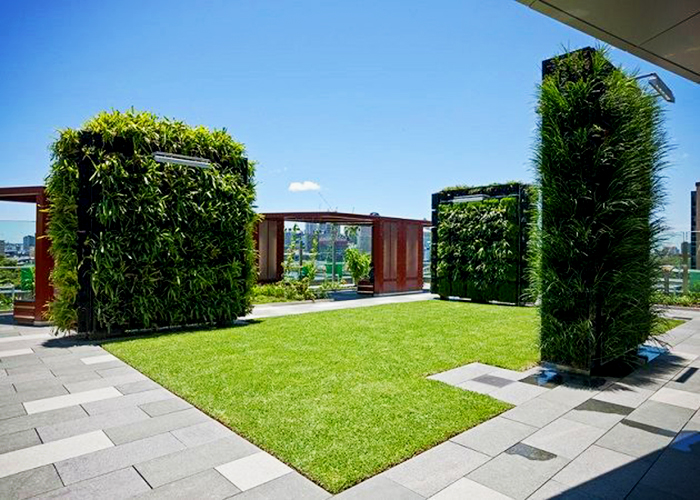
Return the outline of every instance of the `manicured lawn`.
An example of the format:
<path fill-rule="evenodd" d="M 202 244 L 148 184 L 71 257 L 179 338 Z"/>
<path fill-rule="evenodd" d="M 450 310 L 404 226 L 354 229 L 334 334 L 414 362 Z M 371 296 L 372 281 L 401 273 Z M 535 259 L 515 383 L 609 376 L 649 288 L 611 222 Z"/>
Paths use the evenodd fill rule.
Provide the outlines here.
<path fill-rule="evenodd" d="M 513 369 L 525 369 L 538 361 L 537 337 L 539 322 L 536 309 L 451 302 L 427 301 L 275 318 L 227 329 L 168 334 L 109 342 L 103 347 L 334 493 L 340 491 L 509 408 L 506 403 L 430 380 L 425 376 L 476 361 Z"/>

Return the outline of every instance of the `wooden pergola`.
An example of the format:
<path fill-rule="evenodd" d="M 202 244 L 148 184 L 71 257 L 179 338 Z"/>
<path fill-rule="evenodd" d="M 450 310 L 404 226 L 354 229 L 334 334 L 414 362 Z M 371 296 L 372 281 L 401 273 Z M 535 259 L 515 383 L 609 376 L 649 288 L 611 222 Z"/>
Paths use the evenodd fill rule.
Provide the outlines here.
<path fill-rule="evenodd" d="M 12 187 L 0 188 L 0 201 L 27 203 L 32 203 L 36 205 L 35 282 L 34 300 L 14 300 L 14 318 L 18 323 L 27 324 L 42 324 L 46 322 L 45 316 L 47 304 L 53 299 L 53 288 L 50 283 L 50 273 L 53 267 L 53 260 L 49 252 L 50 243 L 47 236 L 47 229 L 48 215 L 44 209 L 48 207 L 44 186 L 31 186 L 27 187 Z"/>
<path fill-rule="evenodd" d="M 430 226 L 430 221 L 336 212 L 283 212 L 261 214 L 263 218 L 256 231 L 256 244 L 259 255 L 260 280 L 268 282 L 281 280 L 283 275 L 284 245 L 284 221 L 310 223 L 329 223 L 372 227 L 372 259 L 374 270 L 373 294 L 377 294 L 419 291 L 423 290 L 423 228 Z"/>

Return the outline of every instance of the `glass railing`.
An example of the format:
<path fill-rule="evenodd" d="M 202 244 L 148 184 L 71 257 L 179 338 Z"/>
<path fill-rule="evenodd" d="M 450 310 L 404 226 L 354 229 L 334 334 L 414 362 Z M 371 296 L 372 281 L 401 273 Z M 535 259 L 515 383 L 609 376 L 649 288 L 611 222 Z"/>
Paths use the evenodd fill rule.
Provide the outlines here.
<path fill-rule="evenodd" d="M 0 311 L 12 310 L 12 305 L 15 300 L 33 300 L 35 282 L 34 275 L 34 255 L 36 243 L 35 236 L 35 221 L 0 220 Z"/>

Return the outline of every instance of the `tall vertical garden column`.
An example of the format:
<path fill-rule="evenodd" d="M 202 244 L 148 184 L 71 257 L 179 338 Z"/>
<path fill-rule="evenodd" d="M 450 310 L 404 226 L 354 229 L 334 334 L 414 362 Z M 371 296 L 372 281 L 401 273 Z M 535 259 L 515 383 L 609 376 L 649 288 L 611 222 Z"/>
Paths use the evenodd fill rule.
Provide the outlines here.
<path fill-rule="evenodd" d="M 649 337 L 656 318 L 652 301 L 652 290 L 657 267 L 651 252 L 662 228 L 658 212 L 662 199 L 661 177 L 667 145 L 662 125 L 662 112 L 657 99 L 640 88 L 635 80 L 610 64 L 602 51 L 583 49 L 543 63 L 543 81 L 539 91 L 540 137 L 536 152 L 536 165 L 541 195 L 541 216 L 539 228 L 539 263 L 534 277 L 541 297 L 541 351 L 543 360 L 594 372 L 607 362 L 631 352 Z"/>

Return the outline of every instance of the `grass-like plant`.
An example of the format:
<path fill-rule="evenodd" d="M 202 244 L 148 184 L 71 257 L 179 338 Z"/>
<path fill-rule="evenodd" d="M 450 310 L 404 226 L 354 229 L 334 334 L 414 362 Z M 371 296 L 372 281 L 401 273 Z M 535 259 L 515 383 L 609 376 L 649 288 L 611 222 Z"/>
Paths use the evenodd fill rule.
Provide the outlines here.
<path fill-rule="evenodd" d="M 595 370 L 608 361 L 628 353 L 649 338 L 657 320 L 651 293 L 658 268 L 652 251 L 663 227 L 659 212 L 663 197 L 662 176 L 668 145 L 663 126 L 663 111 L 656 97 L 643 90 L 634 78 L 609 64 L 604 51 L 583 50 L 554 59 L 539 89 L 539 141 L 536 148 L 536 167 L 541 199 L 540 233 L 537 237 L 539 258 L 533 278 L 541 300 L 541 348 L 543 360 L 561 363 L 588 370 Z"/>
<path fill-rule="evenodd" d="M 210 130 L 140 112 L 130 111 L 100 114 L 85 124 L 82 130 L 64 130 L 53 146 L 54 161 L 46 184 L 51 205 L 49 232 L 55 264 L 52 277 L 57 296 L 50 306 L 50 318 L 59 330 L 74 330 L 78 316 L 78 269 L 87 263 L 78 261 L 79 162 L 89 162 L 94 172 L 89 181 L 89 190 L 97 194 L 85 211 L 98 229 L 87 236 L 90 266 L 90 284 L 94 297 L 93 309 L 98 330 L 106 331 L 161 327 L 197 323 L 224 323 L 247 313 L 251 307 L 250 290 L 255 278 L 252 230 L 256 217 L 252 207 L 255 194 L 252 181 L 253 169 L 243 157 L 245 147 L 233 140 L 225 130 Z M 207 158 L 212 162 L 209 168 L 200 168 L 156 162 L 151 155 L 157 151 Z"/>

